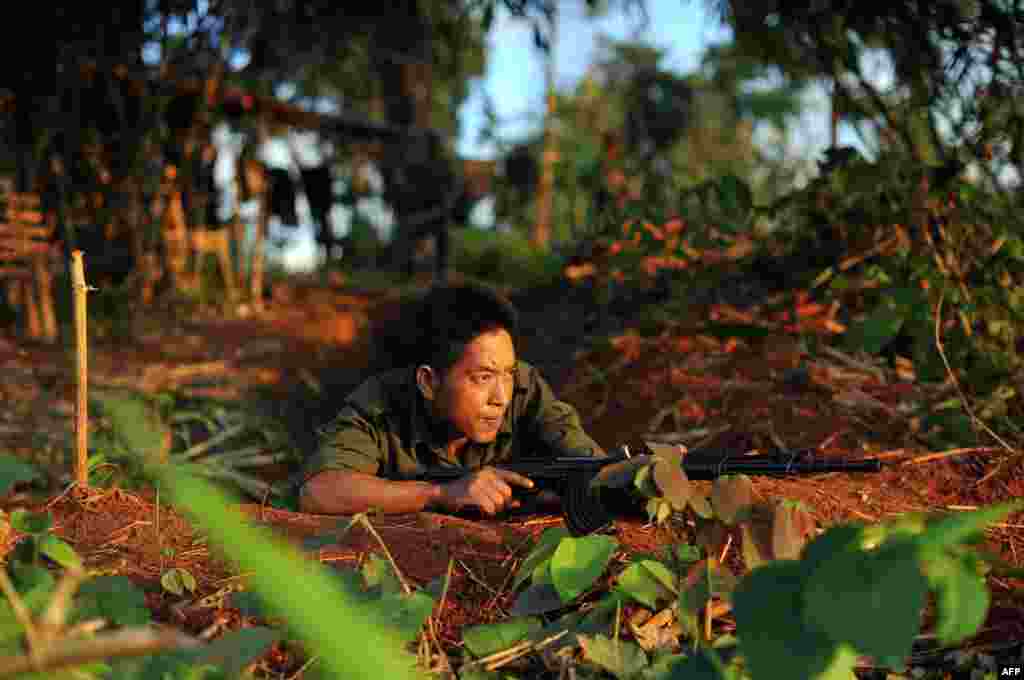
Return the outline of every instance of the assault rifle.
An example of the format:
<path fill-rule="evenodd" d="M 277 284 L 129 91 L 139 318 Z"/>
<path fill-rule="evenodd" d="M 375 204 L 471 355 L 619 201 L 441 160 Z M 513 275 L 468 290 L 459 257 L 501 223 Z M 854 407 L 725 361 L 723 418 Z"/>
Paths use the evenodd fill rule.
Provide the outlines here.
<path fill-rule="evenodd" d="M 559 495 L 567 528 L 573 536 L 587 535 L 608 526 L 622 506 L 604 493 L 609 487 L 607 481 L 620 472 L 628 474 L 653 461 L 659 450 L 676 448 L 662 444 L 644 443 L 649 453 L 631 455 L 627 446 L 619 447 L 605 457 L 569 457 L 522 459 L 493 466 L 515 472 L 532 480 L 535 485 L 527 494 L 548 490 Z M 713 456 L 703 452 L 696 455 L 684 455 L 681 460 L 682 470 L 688 480 L 711 480 L 723 475 L 740 474 L 755 476 L 803 476 L 827 473 L 875 473 L 881 471 L 882 461 L 876 458 L 848 459 L 817 459 L 807 450 L 793 453 Z M 472 472 L 460 467 L 435 467 L 426 469 L 418 478 L 423 481 L 443 483 L 456 480 Z M 516 495 L 524 493 L 517 488 Z"/>

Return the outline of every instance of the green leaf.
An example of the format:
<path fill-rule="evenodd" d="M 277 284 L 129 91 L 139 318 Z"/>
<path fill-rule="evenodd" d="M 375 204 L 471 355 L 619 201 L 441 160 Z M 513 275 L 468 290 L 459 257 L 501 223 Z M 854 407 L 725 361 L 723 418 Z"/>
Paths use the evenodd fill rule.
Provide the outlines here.
<path fill-rule="evenodd" d="M 676 575 L 663 563 L 656 560 L 645 559 L 640 561 L 640 565 L 654 577 L 660 584 L 673 593 L 678 592 L 678 585 Z"/>
<path fill-rule="evenodd" d="M 878 354 L 899 332 L 903 325 L 904 316 L 898 311 L 882 301 L 864 321 L 854 324 L 848 332 L 846 341 L 848 346 L 854 350 L 861 350 L 870 354 Z"/>
<path fill-rule="evenodd" d="M 403 592 L 401 582 L 394 570 L 391 562 L 387 559 L 378 555 L 373 555 L 363 564 L 362 573 L 366 590 L 378 590 L 384 594 L 393 594 Z"/>
<path fill-rule="evenodd" d="M 920 541 L 923 546 L 934 548 L 947 548 L 967 541 L 983 533 L 985 527 L 1024 507 L 1024 500 L 1016 500 L 969 512 L 955 513 L 929 525 L 921 536 Z"/>
<path fill-rule="evenodd" d="M 716 516 L 729 526 L 735 523 L 743 516 L 745 510 L 753 504 L 753 488 L 750 478 L 745 475 L 727 475 L 718 478 L 712 483 L 711 502 Z"/>
<path fill-rule="evenodd" d="M 739 676 L 724 668 L 722 662 L 704 649 L 700 649 L 695 653 L 688 656 L 679 654 L 667 655 L 660 658 L 654 662 L 644 675 L 646 680 L 731 680 Z"/>
<path fill-rule="evenodd" d="M 901 667 L 919 630 L 921 611 L 926 602 L 927 584 L 919 566 L 915 545 L 901 542 L 891 546 L 884 545 L 877 550 L 838 554 L 824 560 L 809 573 L 805 590 L 805 621 L 835 641 L 847 643 L 860 652 Z"/>
<path fill-rule="evenodd" d="M 623 605 L 630 602 L 630 598 L 620 587 L 614 587 L 589 610 L 581 620 L 581 626 L 591 630 L 583 630 L 579 632 L 600 632 L 600 626 L 613 624 L 618 613 Z"/>
<path fill-rule="evenodd" d="M 106 680 L 233 680 L 222 670 L 210 665 L 197 666 L 195 660 L 200 652 L 196 650 L 189 650 L 158 654 L 140 659 L 116 659 L 112 661 L 112 674 Z"/>
<path fill-rule="evenodd" d="M 0 496 L 4 496 L 13 490 L 17 483 L 28 483 L 44 479 L 43 474 L 34 466 L 10 454 L 0 453 Z"/>
<path fill-rule="evenodd" d="M 101 411 L 110 421 L 116 437 L 131 453 L 147 461 L 158 462 L 161 456 L 168 427 L 159 417 L 146 398 L 140 395 L 122 391 L 116 391 L 108 394 L 101 395 L 96 398 Z"/>
<path fill-rule="evenodd" d="M 849 554 L 859 554 L 865 535 L 865 529 L 856 525 L 849 524 L 832 527 L 809 543 L 804 550 L 802 562 L 808 569 L 808 573 L 830 559 L 850 559 Z"/>
<path fill-rule="evenodd" d="M 414 657 L 405 652 L 403 642 L 395 632 L 377 624 L 372 607 L 358 601 L 342 586 L 328 568 L 303 558 L 299 551 L 265 529 L 246 522 L 232 509 L 234 500 L 216 486 L 168 465 L 150 469 L 173 502 L 200 534 L 206 536 L 211 549 L 222 551 L 238 571 L 249 573 L 249 586 L 264 598 L 275 617 L 286 620 L 308 649 L 315 649 L 319 655 L 318 667 L 326 676 L 373 680 L 380 677 L 413 678 Z M 285 587 L 281 584 L 302 584 L 301 588 Z M 360 664 L 352 665 L 353 658 L 360 659 Z"/>
<path fill-rule="evenodd" d="M 80 558 L 71 545 L 51 533 L 39 538 L 38 546 L 41 554 L 52 560 L 64 568 L 81 567 L 82 563 Z"/>
<path fill-rule="evenodd" d="M 654 465 L 653 464 L 646 464 L 639 468 L 636 472 L 633 483 L 635 488 L 642 496 L 650 498 L 660 496 L 660 491 L 655 482 L 652 473 Z"/>
<path fill-rule="evenodd" d="M 737 626 L 737 635 L 749 671 L 753 680 L 767 680 L 773 678 L 805 678 L 812 680 L 851 678 L 856 655 L 830 638 L 822 631 L 808 624 L 803 615 L 803 592 L 805 584 L 805 564 L 793 561 L 775 561 L 753 570 L 739 584 L 733 597 L 733 609 Z M 832 616 L 845 617 L 845 612 L 835 607 Z"/>
<path fill-rule="evenodd" d="M 954 645 L 975 634 L 984 623 L 988 609 L 990 598 L 984 577 L 978 574 L 977 569 L 952 556 L 944 555 L 927 563 L 926 573 L 929 583 L 935 592 L 938 616 L 935 625 L 935 633 L 943 645 Z"/>
<path fill-rule="evenodd" d="M 691 637 L 699 639 L 701 635 L 698 614 L 706 606 L 712 595 L 710 582 L 706 574 L 708 560 L 702 560 L 691 567 L 683 584 L 679 596 L 679 614 L 680 622 Z"/>
<path fill-rule="evenodd" d="M 741 179 L 735 175 L 729 174 L 720 178 L 716 185 L 722 208 L 728 214 L 742 220 L 746 219 L 753 207 L 753 197 L 750 187 Z"/>
<path fill-rule="evenodd" d="M 337 544 L 339 539 L 338 535 L 332 531 L 327 533 L 319 534 L 305 537 L 302 541 L 302 548 L 306 551 L 314 552 L 328 546 Z"/>
<path fill-rule="evenodd" d="M 416 639 L 424 623 L 434 609 L 435 599 L 423 591 L 416 591 L 410 594 L 399 593 L 385 594 L 381 597 L 378 610 L 379 618 L 389 625 L 394 627 L 404 641 L 410 642 Z"/>
<path fill-rule="evenodd" d="M 551 584 L 550 557 L 549 559 L 538 564 L 534 570 L 531 579 L 531 585 Z"/>
<path fill-rule="evenodd" d="M 531 634 L 542 629 L 542 625 L 539 619 L 531 617 L 512 618 L 498 623 L 478 625 L 463 629 L 463 640 L 467 649 L 477 658 L 483 657 L 510 647 L 519 642 Z"/>
<path fill-rule="evenodd" d="M 552 584 L 548 583 L 539 584 L 535 583 L 522 592 L 517 598 L 510 612 L 514 616 L 531 616 L 542 614 L 562 608 L 564 605 L 558 592 Z"/>
<path fill-rule="evenodd" d="M 538 566 L 550 559 L 562 539 L 569 537 L 569 531 L 563 527 L 553 527 L 544 531 L 539 538 L 537 543 L 524 560 L 512 582 L 512 590 L 516 590 L 528 579 L 533 575 Z"/>
<path fill-rule="evenodd" d="M 653 609 L 656 608 L 659 600 L 663 601 L 669 599 L 673 596 L 673 591 L 664 585 L 651 571 L 644 567 L 642 563 L 632 563 L 618 576 L 618 583 L 620 590 L 635 600 Z"/>
<path fill-rule="evenodd" d="M 47 569 L 35 565 L 21 564 L 15 564 L 10 567 L 11 580 L 26 606 L 33 615 L 37 614 L 46 606 L 55 587 L 55 581 L 53 576 Z M 8 600 L 4 597 L 0 602 L 0 647 L 19 638 L 23 633 L 23 629 Z"/>
<path fill-rule="evenodd" d="M 481 21 L 481 27 L 484 33 L 487 33 L 490 29 L 494 20 L 495 10 L 495 1 L 490 1 L 485 3 L 483 11 L 483 15 Z"/>
<path fill-rule="evenodd" d="M 718 597 L 726 601 L 731 601 L 732 595 L 737 585 L 737 581 L 736 577 L 730 569 L 713 558 L 709 558 L 707 573 L 710 591 L 713 596 Z"/>
<path fill-rule="evenodd" d="M 696 562 L 702 558 L 700 547 L 696 545 L 681 543 L 676 546 L 675 550 L 676 558 L 684 564 Z"/>
<path fill-rule="evenodd" d="M 228 677 L 238 677 L 246 667 L 258 660 L 276 642 L 281 639 L 281 633 L 267 627 L 250 627 L 230 632 L 219 638 L 197 653 L 193 663 L 201 665 L 206 664 L 214 665 L 223 670 Z"/>
<path fill-rule="evenodd" d="M 17 531 L 28 534 L 35 535 L 43 534 L 49 531 L 53 525 L 53 518 L 51 512 L 43 513 L 32 513 L 23 509 L 18 509 L 10 512 L 10 525 Z"/>
<path fill-rule="evenodd" d="M 73 623 L 95 618 L 102 618 L 115 625 L 121 626 L 144 625 L 150 622 L 151 614 L 146 604 L 144 592 L 135 586 L 127 576 L 107 575 L 91 578 L 83 583 L 76 594 L 76 606 L 73 612 Z"/>
<path fill-rule="evenodd" d="M 666 502 L 658 498 L 650 498 L 645 502 L 645 507 L 649 522 L 655 523 L 661 506 Z"/>
<path fill-rule="evenodd" d="M 176 568 L 172 568 L 164 572 L 161 578 L 161 585 L 164 590 L 175 595 L 180 596 L 184 595 L 184 585 Z"/>
<path fill-rule="evenodd" d="M 610 537 L 601 535 L 591 535 L 578 538 L 565 538 L 559 544 L 552 557 L 550 566 L 552 582 L 563 602 L 567 603 L 591 587 L 596 580 L 600 577 L 618 546 L 617 541 Z"/>
<path fill-rule="evenodd" d="M 647 656 L 641 648 L 634 643 L 611 639 L 599 634 L 594 636 L 579 635 L 578 639 L 583 651 L 583 657 L 585 661 L 611 673 L 621 680 L 625 680 L 637 676 L 646 668 L 648 663 Z"/>

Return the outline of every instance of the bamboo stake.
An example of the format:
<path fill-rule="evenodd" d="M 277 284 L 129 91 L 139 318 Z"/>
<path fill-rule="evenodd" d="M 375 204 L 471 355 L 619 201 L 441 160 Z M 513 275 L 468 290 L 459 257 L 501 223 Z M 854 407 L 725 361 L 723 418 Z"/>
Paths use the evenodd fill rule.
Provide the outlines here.
<path fill-rule="evenodd" d="M 72 251 L 71 272 L 75 328 L 76 332 L 76 361 L 77 395 L 75 411 L 76 458 L 76 482 L 83 486 L 88 486 L 88 406 L 87 402 L 88 388 L 87 380 L 88 374 L 87 337 L 87 294 L 89 290 L 96 290 L 87 285 L 84 272 L 83 253 L 79 250 Z"/>

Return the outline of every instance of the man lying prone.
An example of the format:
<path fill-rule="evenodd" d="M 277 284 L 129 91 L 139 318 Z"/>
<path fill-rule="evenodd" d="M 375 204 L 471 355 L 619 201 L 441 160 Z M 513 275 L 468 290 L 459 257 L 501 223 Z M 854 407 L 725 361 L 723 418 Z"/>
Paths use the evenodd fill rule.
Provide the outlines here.
<path fill-rule="evenodd" d="M 603 456 L 605 451 L 583 431 L 577 411 L 557 398 L 535 368 L 516 358 L 517 312 L 506 298 L 482 286 L 457 285 L 432 288 L 415 319 L 409 319 L 410 330 L 421 338 L 414 365 L 397 368 L 370 378 L 345 399 L 341 411 L 325 430 L 319 449 L 308 459 L 300 476 L 299 506 L 302 512 L 324 514 L 353 514 L 373 509 L 387 513 L 477 510 L 489 516 L 518 506 L 512 487 L 532 488 L 531 480 L 493 465 L 524 457 Z M 415 480 L 426 467 L 456 466 L 465 470 L 464 476 L 444 484 Z"/>

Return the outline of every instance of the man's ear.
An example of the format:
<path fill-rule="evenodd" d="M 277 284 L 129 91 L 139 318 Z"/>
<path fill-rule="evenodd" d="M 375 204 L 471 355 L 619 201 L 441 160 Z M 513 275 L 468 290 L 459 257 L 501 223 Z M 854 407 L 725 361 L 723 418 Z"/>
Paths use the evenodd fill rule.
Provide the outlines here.
<path fill-rule="evenodd" d="M 438 381 L 436 373 L 429 365 L 419 365 L 416 370 L 416 380 L 418 389 L 425 399 L 429 401 L 433 401 L 436 395 L 438 387 Z"/>

